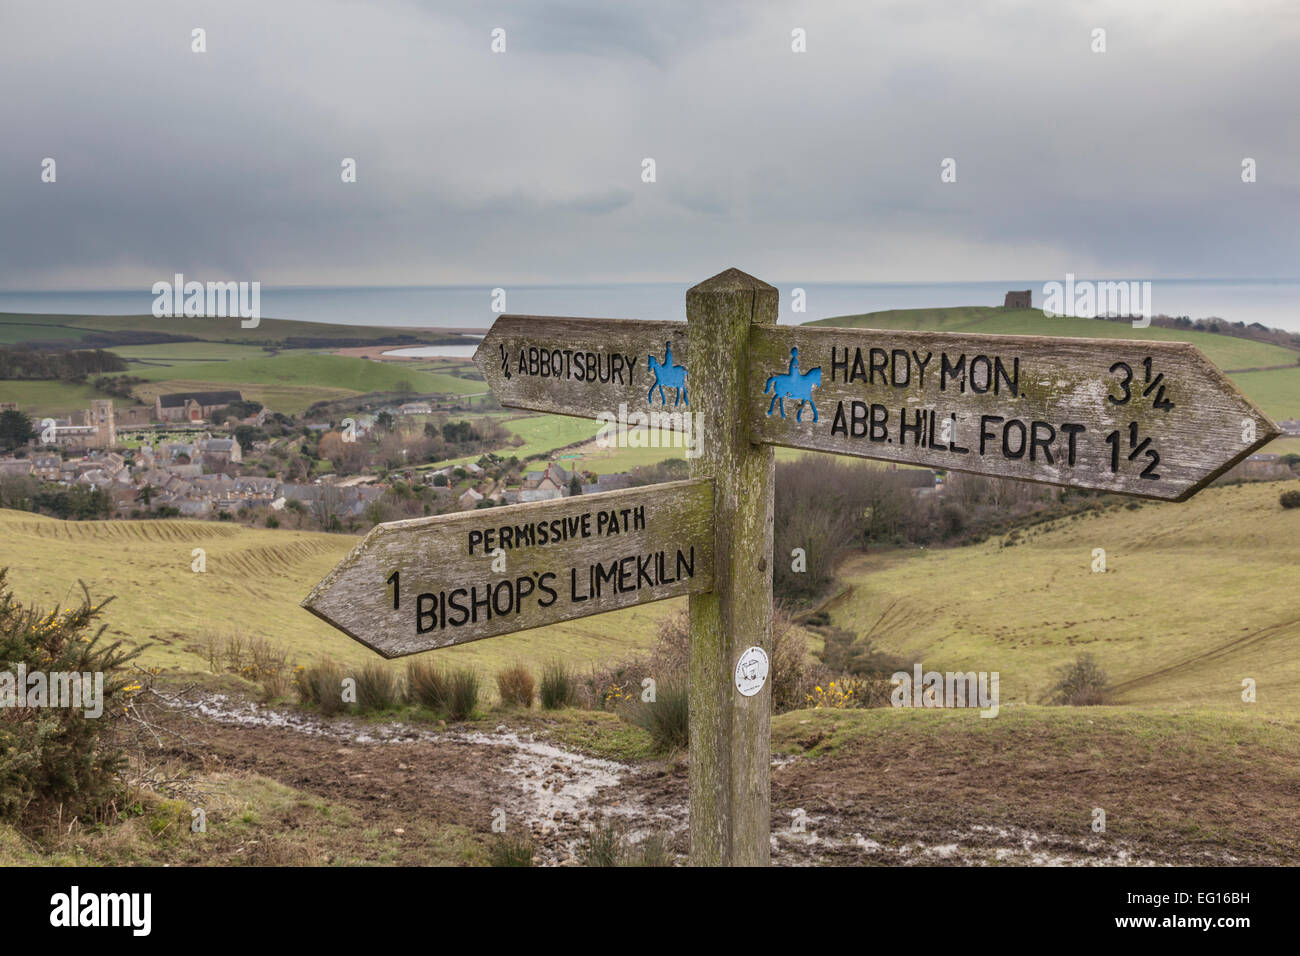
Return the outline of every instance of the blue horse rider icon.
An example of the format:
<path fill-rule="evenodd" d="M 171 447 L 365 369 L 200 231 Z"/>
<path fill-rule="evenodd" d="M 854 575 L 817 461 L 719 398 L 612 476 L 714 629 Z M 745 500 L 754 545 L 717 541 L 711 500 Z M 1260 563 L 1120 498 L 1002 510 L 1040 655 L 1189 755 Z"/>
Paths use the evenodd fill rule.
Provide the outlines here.
<path fill-rule="evenodd" d="M 818 411 L 811 394 L 814 387 L 821 388 L 821 366 L 805 372 L 800 372 L 798 362 L 798 348 L 791 348 L 791 356 L 788 373 L 770 377 L 765 384 L 764 394 L 772 393 L 772 397 L 766 414 L 771 417 L 774 407 L 779 407 L 781 417 L 785 419 L 784 399 L 800 402 L 795 421 L 801 422 L 805 403 L 812 406 L 814 423 L 818 421 Z"/>
<path fill-rule="evenodd" d="M 670 341 L 665 343 L 665 360 L 661 363 L 654 354 L 648 355 L 648 369 L 655 377 L 648 394 L 648 403 L 653 404 L 654 391 L 658 390 L 660 403 L 666 405 L 664 387 L 675 389 L 675 406 L 684 400 L 690 405 L 685 382 L 687 370 L 684 365 L 674 364 Z"/>

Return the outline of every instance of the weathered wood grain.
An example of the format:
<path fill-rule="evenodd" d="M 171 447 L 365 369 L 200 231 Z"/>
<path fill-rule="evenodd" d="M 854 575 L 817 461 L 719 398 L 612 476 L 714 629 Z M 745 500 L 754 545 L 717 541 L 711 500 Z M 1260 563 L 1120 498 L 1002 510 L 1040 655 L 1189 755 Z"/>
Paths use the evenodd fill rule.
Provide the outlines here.
<path fill-rule="evenodd" d="M 697 865 L 766 865 L 769 861 L 771 680 L 755 696 L 742 696 L 733 680 L 737 661 L 747 648 L 758 645 L 771 657 L 774 454 L 771 446 L 751 444 L 744 409 L 752 366 L 749 354 L 751 329 L 776 323 L 777 289 L 733 268 L 690 289 L 686 301 L 688 324 L 696 356 L 707 356 L 707 375 L 698 375 L 692 397 L 703 422 L 702 456 L 691 460 L 692 476 L 713 476 L 716 551 L 714 591 L 692 595 L 690 602 L 690 811 L 691 861 Z"/>
<path fill-rule="evenodd" d="M 1183 500 L 1279 433 L 1276 427 L 1190 343 L 821 328 L 754 329 L 748 419 L 754 441 L 1165 500 Z M 799 373 L 819 369 L 820 385 L 810 389 L 807 377 L 790 378 L 791 350 L 796 348 Z M 810 394 L 815 413 L 798 396 Z"/>
<path fill-rule="evenodd" d="M 712 483 L 705 478 L 378 525 L 317 585 L 302 606 L 388 659 L 710 589 L 713 585 L 714 540 Z M 504 550 L 505 571 L 493 570 L 493 550 Z"/>
<path fill-rule="evenodd" d="M 581 417 L 632 415 L 656 415 L 648 426 L 689 431 L 689 424 L 683 427 L 681 414 L 691 412 L 690 393 L 695 380 L 691 377 L 687 325 L 679 322 L 503 315 L 496 320 L 473 358 L 495 396 L 504 406 Z M 650 359 L 658 365 L 676 366 L 685 388 L 668 385 L 675 371 L 657 372 Z M 671 363 L 666 353 L 671 348 Z"/>

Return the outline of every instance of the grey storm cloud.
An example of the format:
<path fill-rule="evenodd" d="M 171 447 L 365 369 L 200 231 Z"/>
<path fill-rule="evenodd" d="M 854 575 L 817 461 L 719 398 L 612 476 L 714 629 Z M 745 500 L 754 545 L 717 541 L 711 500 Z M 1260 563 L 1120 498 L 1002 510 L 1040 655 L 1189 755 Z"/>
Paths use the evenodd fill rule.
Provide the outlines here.
<path fill-rule="evenodd" d="M 285 284 L 440 284 L 692 279 L 731 264 L 784 280 L 947 281 L 1018 276 L 1280 277 L 1296 274 L 1300 201 L 1300 14 L 1294 4 L 1258 0 L 1059 3 L 1012 0 L 752 2 L 435 2 L 431 0 L 201 0 L 197 2 L 73 0 L 0 9 L 0 289 L 142 288 L 175 272 Z M 206 30 L 207 53 L 191 53 L 191 30 Z M 940 183 L 940 162 L 955 159 L 957 182 Z M 343 158 L 356 159 L 358 182 L 341 182 Z M 793 29 L 806 30 L 807 53 L 791 52 Z M 43 158 L 56 160 L 57 182 L 41 182 Z M 507 52 L 491 52 L 491 31 L 506 30 Z M 1241 182 L 1244 158 L 1257 162 L 1257 183 Z M 1093 29 L 1106 30 L 1106 53 L 1091 51 Z M 656 160 L 656 182 L 641 181 L 645 157 Z"/>

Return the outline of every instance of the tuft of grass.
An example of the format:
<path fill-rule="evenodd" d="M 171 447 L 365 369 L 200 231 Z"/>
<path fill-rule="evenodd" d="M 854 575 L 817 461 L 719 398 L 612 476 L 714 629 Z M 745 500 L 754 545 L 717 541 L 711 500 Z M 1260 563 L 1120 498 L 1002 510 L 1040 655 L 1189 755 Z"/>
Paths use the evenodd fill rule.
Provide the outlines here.
<path fill-rule="evenodd" d="M 578 684 L 572 673 L 559 660 L 552 660 L 543 667 L 540 685 L 540 698 L 543 709 L 552 710 L 572 706 L 577 698 Z"/>
<path fill-rule="evenodd" d="M 480 690 L 480 677 L 477 671 L 471 668 L 459 668 L 450 672 L 448 679 L 447 696 L 444 709 L 450 719 L 458 721 L 470 718 L 478 706 Z"/>
<path fill-rule="evenodd" d="M 669 849 L 664 834 L 657 832 L 648 836 L 636 847 L 634 852 L 630 854 L 629 865 L 643 867 L 669 867 L 673 865 L 674 861 L 673 855 Z"/>
<path fill-rule="evenodd" d="M 495 867 L 530 867 L 534 865 L 535 848 L 532 839 L 526 834 L 518 835 L 503 835 L 493 843 L 490 852 L 490 866 Z"/>
<path fill-rule="evenodd" d="M 439 713 L 445 709 L 448 696 L 448 678 L 444 671 L 438 666 L 427 661 L 414 660 L 409 663 L 407 673 L 407 684 L 408 700 L 413 704 L 420 705 Z"/>
<path fill-rule="evenodd" d="M 322 714 L 328 716 L 341 712 L 345 706 L 342 697 L 342 687 L 343 673 L 338 664 L 331 660 L 327 660 L 321 663 L 297 671 L 296 686 L 300 701 L 304 704 L 316 706 Z"/>
<path fill-rule="evenodd" d="M 578 860 L 583 866 L 606 867 L 664 867 L 673 865 L 673 857 L 663 833 L 655 832 L 636 845 L 630 843 L 624 827 L 613 819 L 606 817 L 599 823 L 586 830 L 577 849 Z"/>
<path fill-rule="evenodd" d="M 530 709 L 535 693 L 535 681 L 530 671 L 521 662 L 516 662 L 508 668 L 498 671 L 495 678 L 502 703 Z"/>
<path fill-rule="evenodd" d="M 647 702 L 638 698 L 625 705 L 619 713 L 623 718 L 646 731 L 650 736 L 658 753 L 666 753 L 687 749 L 689 745 L 689 692 L 687 684 L 679 679 L 673 678 L 656 686 L 655 700 Z"/>
<path fill-rule="evenodd" d="M 623 864 L 627 851 L 625 837 L 621 826 L 607 817 L 600 823 L 586 830 L 577 850 L 578 859 L 583 866 L 600 867 L 615 867 Z"/>
<path fill-rule="evenodd" d="M 363 666 L 356 679 L 357 707 L 361 712 L 387 711 L 396 707 L 403 698 L 399 679 L 386 665 L 375 661 Z"/>

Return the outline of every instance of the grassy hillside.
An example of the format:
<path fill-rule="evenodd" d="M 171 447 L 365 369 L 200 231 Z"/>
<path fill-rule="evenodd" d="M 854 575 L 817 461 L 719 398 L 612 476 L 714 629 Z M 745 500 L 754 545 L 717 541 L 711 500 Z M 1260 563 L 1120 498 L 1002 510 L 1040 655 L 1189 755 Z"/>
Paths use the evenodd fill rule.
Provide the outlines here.
<path fill-rule="evenodd" d="M 217 522 L 174 520 L 69 522 L 0 509 L 0 567 L 7 566 L 18 598 L 43 604 L 66 603 L 79 594 L 78 581 L 84 581 L 95 597 L 117 596 L 106 615 L 112 635 L 157 645 L 144 653 L 144 664 L 198 671 L 207 668 L 198 645 L 201 635 L 211 632 L 266 638 L 287 647 L 292 662 L 305 663 L 327 656 L 356 665 L 377 659 L 374 654 L 299 608 L 299 601 L 361 538 L 281 529 L 253 529 Z M 439 651 L 437 659 L 477 664 L 486 672 L 519 659 L 539 670 L 542 663 L 558 656 L 579 669 L 592 661 L 613 661 L 653 642 L 656 621 L 686 600 L 678 599 Z M 190 570 L 193 548 L 206 550 L 206 573 Z"/>
<path fill-rule="evenodd" d="M 831 607 L 834 624 L 872 637 L 879 647 L 927 669 L 1000 671 L 1002 701 L 1038 702 L 1050 686 L 1053 669 L 1086 650 L 1094 654 L 1117 686 L 1119 702 L 1141 706 L 1186 705 L 1218 708 L 1239 708 L 1242 678 L 1257 680 L 1260 710 L 1295 712 L 1300 702 L 1300 610 L 1296 570 L 1300 565 L 1300 510 L 1281 510 L 1277 500 L 1284 489 L 1300 489 L 1300 481 L 1211 488 L 1182 504 L 1123 504 L 1102 515 L 1053 522 L 1029 531 L 1012 547 L 999 540 L 953 550 L 876 553 L 851 557 L 840 574 L 853 590 Z M 1091 572 L 1094 547 L 1106 549 L 1107 573 Z"/>
<path fill-rule="evenodd" d="M 16 402 L 20 410 L 42 416 L 66 416 L 89 408 L 91 400 L 106 397 L 88 384 L 66 382 L 55 380 L 0 380 L 0 402 Z M 122 404 L 122 400 L 115 398 L 115 403 Z"/>
<path fill-rule="evenodd" d="M 1142 329 L 1133 328 L 1130 324 L 1072 317 L 1049 318 L 1039 310 L 1007 310 L 995 307 L 954 307 L 950 308 L 892 310 L 812 321 L 808 325 L 823 326 L 994 334 L 1011 334 L 1190 342 L 1195 345 L 1220 369 L 1227 370 L 1295 364 L 1298 357 L 1295 351 L 1278 346 L 1206 332 L 1150 327 Z"/>

